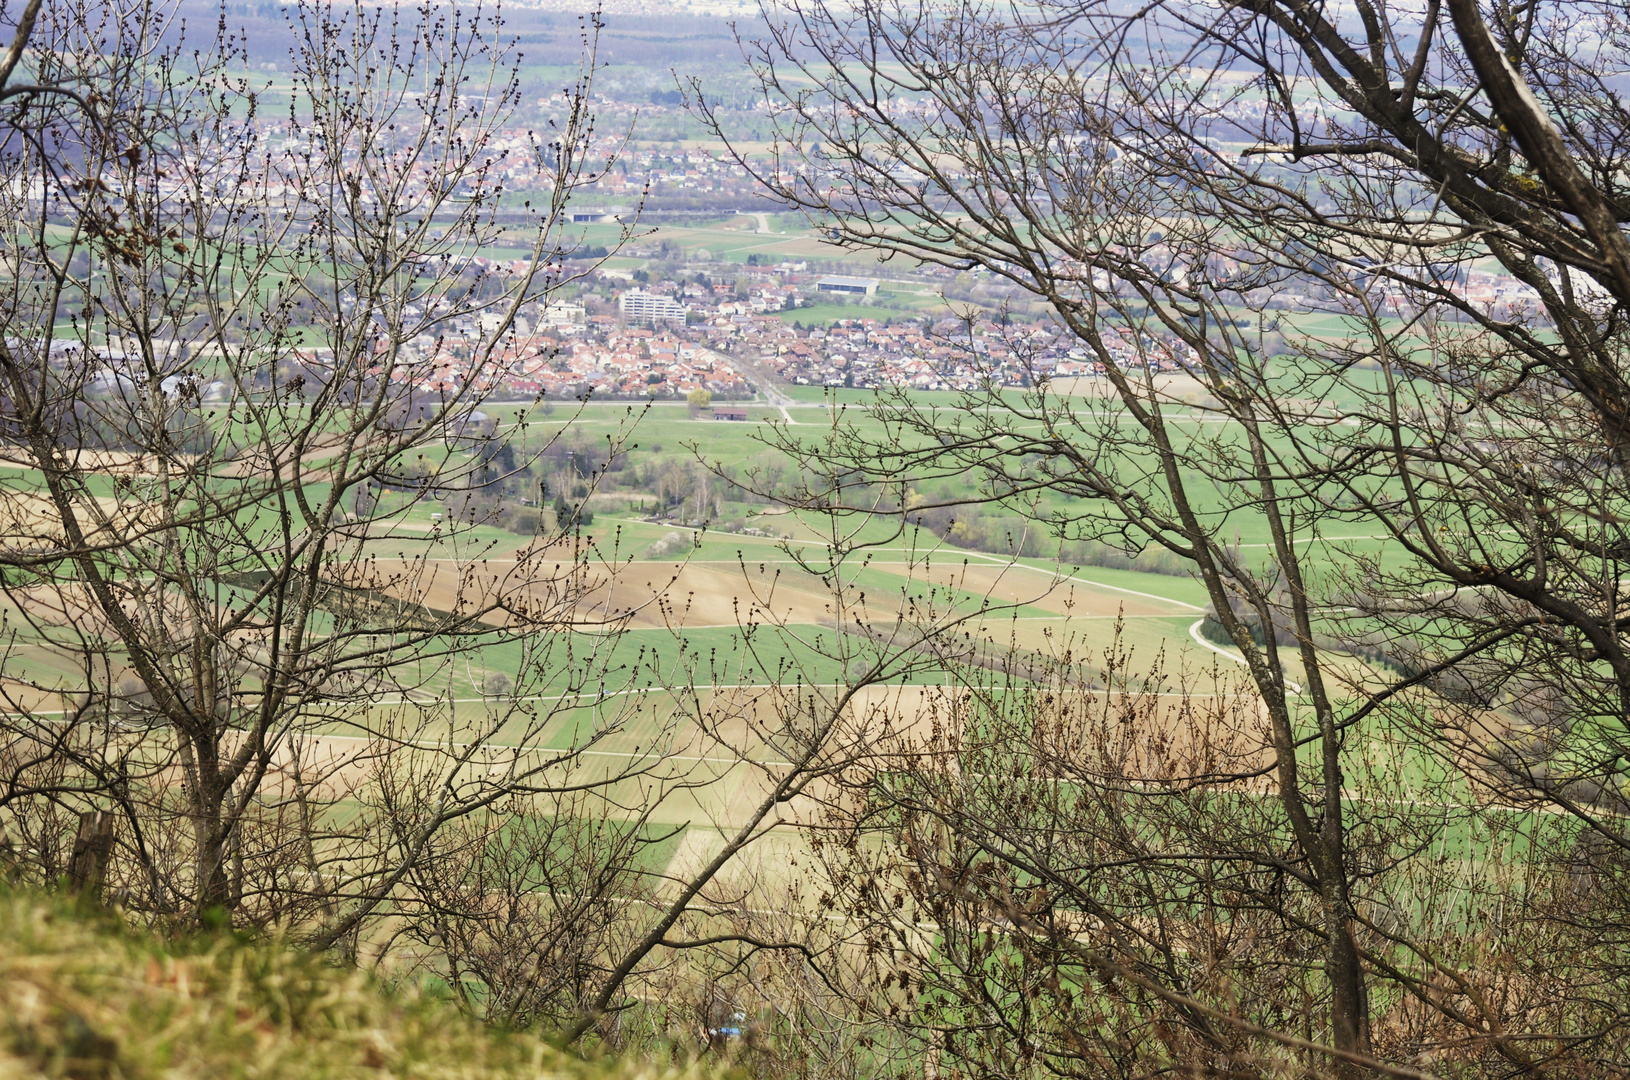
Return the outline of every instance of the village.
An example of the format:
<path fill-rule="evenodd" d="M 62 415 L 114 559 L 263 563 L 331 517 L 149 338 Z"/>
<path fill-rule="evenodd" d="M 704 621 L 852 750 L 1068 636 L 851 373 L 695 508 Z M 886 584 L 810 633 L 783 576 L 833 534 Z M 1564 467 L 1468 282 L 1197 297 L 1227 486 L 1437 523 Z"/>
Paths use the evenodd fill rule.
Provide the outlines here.
<path fill-rule="evenodd" d="M 854 304 L 854 315 L 807 326 L 792 316 L 816 299 L 829 304 L 834 295 L 860 301 L 877 290 L 877 279 L 808 275 L 789 265 L 720 285 L 636 282 L 628 271 L 604 268 L 591 272 L 598 288 L 581 299 L 529 305 L 505 331 L 496 315 L 456 318 L 440 331 L 398 344 L 389 366 L 393 381 L 412 381 L 420 392 L 446 393 L 461 389 L 471 368 L 491 372 L 476 390 L 504 399 L 692 399 L 701 391 L 709 402 L 745 402 L 761 394 L 754 375 L 792 386 L 972 392 L 988 386 L 1024 388 L 1041 380 L 1103 376 L 1106 366 L 1054 323 L 1004 325 L 986 314 L 963 319 L 906 315 Z M 1122 370 L 1184 372 L 1198 357 L 1170 343 L 1111 328 L 1105 339 L 1111 360 Z M 326 366 L 322 349 L 304 349 L 298 358 L 308 366 Z M 478 362 L 475 352 L 492 347 L 494 363 Z M 719 419 L 746 415 L 721 409 Z"/>

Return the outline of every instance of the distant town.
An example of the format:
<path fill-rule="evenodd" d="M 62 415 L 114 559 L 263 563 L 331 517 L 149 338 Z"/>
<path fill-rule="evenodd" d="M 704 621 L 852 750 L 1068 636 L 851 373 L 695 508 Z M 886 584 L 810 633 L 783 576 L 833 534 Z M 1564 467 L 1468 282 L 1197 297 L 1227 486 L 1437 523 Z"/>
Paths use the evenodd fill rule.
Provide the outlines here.
<path fill-rule="evenodd" d="M 1026 387 L 1042 378 L 1102 377 L 1106 366 L 1052 320 L 1005 325 L 997 316 L 975 310 L 968 318 L 916 315 L 865 306 L 883 284 L 879 278 L 815 274 L 801 261 L 771 266 L 727 266 L 723 278 L 698 269 L 660 280 L 648 271 L 601 266 L 581 276 L 576 297 L 528 307 L 500 341 L 490 393 L 513 398 L 685 399 L 700 390 L 718 401 L 746 401 L 761 393 L 763 378 L 796 386 L 954 391 L 990 386 Z M 398 377 L 420 379 L 423 391 L 448 391 L 462 386 L 472 348 L 498 328 L 489 321 L 460 320 L 438 335 L 426 335 L 402 346 Z M 1173 344 L 1112 327 L 1105 338 L 1111 360 L 1122 369 L 1185 372 L 1197 356 Z M 1520 311 L 1533 302 L 1524 288 L 1489 275 L 1473 274 L 1459 289 L 1501 311 Z M 805 325 L 796 316 L 801 308 L 852 303 L 854 315 Z M 1290 296 L 1288 304 L 1313 304 L 1307 297 Z M 302 359 L 317 360 L 317 352 L 309 349 Z"/>
<path fill-rule="evenodd" d="M 973 390 L 987 385 L 1024 386 L 1043 376 L 1101 376 L 1105 369 L 1053 324 L 1006 326 L 987 316 L 963 320 L 893 314 L 857 306 L 854 316 L 807 327 L 784 316 L 813 302 L 875 295 L 880 280 L 838 275 L 812 276 L 795 264 L 744 275 L 724 284 L 637 282 L 627 270 L 598 269 L 591 275 L 615 296 L 615 313 L 592 314 L 584 303 L 554 302 L 529 308 L 498 344 L 496 385 L 481 388 L 505 397 L 684 398 L 699 390 L 720 401 L 747 400 L 759 393 L 754 370 L 791 385 L 868 389 Z M 449 391 L 462 386 L 472 348 L 499 327 L 465 318 L 438 335 L 425 335 L 400 347 L 398 377 L 422 379 L 420 390 Z M 1126 367 L 1141 361 L 1158 370 L 1181 370 L 1187 358 L 1151 341 L 1140 351 L 1130 336 L 1112 336 L 1112 356 Z M 320 365 L 322 350 L 306 349 L 299 358 Z"/>

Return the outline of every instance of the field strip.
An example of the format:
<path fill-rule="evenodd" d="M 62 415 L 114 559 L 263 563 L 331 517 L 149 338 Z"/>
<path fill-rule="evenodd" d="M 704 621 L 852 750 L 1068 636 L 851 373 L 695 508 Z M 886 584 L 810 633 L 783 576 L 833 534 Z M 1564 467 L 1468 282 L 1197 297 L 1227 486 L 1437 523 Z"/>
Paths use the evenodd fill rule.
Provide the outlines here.
<path fill-rule="evenodd" d="M 950 558 L 960 556 L 1002 566 L 1010 566 L 1047 574 L 1058 577 L 1061 583 L 1078 582 L 1152 599 L 1163 600 L 1196 610 L 1204 610 L 1198 606 L 1181 601 L 1111 585 L 1072 575 L 1059 574 L 1042 568 L 987 553 L 957 548 L 936 548 L 923 551 L 903 548 L 861 547 L 857 551 L 884 554 L 920 554 L 924 561 L 932 562 L 934 552 L 943 552 Z M 710 539 L 729 539 L 741 542 L 773 545 L 778 547 L 782 544 L 824 546 L 822 541 L 815 539 L 808 540 L 745 536 L 735 533 L 715 533 L 708 534 Z M 647 525 L 694 533 L 702 533 L 696 526 L 654 523 L 635 518 L 611 518 L 628 524 Z M 696 561 L 734 563 L 735 560 L 698 560 Z M 1336 537 L 1331 539 L 1360 539 L 1356 537 Z M 493 562 L 514 560 L 487 560 Z"/>
<path fill-rule="evenodd" d="M 448 698 L 437 697 L 388 699 L 364 703 L 369 708 L 414 705 L 460 704 L 506 702 L 558 702 L 573 698 L 591 699 L 591 703 L 608 698 L 625 696 L 675 694 L 674 690 L 662 687 L 606 692 L 527 696 L 514 698 L 486 696 Z M 748 690 L 752 691 L 783 689 L 782 684 L 727 684 L 716 687 L 688 688 L 693 693 L 716 693 Z M 903 683 L 878 685 L 901 689 L 968 689 L 963 683 Z M 1133 696 L 1163 698 L 1211 698 L 1219 695 L 1181 692 L 1140 692 Z M 65 716 L 70 710 L 0 711 L 0 717 Z M 846 688 L 849 684 L 804 682 L 805 688 L 838 690 Z M 1103 695 L 1120 692 L 1104 688 L 1084 687 L 1075 692 Z M 1006 687 L 983 687 L 982 691 L 1005 692 Z"/>
<path fill-rule="evenodd" d="M 1387 534 L 1378 534 L 1374 535 L 1330 536 L 1322 536 L 1318 535 L 1298 538 L 1292 542 L 1296 544 L 1344 541 L 1367 540 L 1388 540 L 1393 538 Z M 1246 543 L 1235 545 L 1241 548 L 1271 548 L 1277 546 L 1272 543 Z"/>
<path fill-rule="evenodd" d="M 958 550 L 952 555 L 979 560 L 981 565 L 1024 570 L 1053 577 L 1059 586 L 1078 585 L 1102 589 L 1170 604 L 1194 611 L 1204 611 L 1203 607 L 1182 600 L 1110 584 L 1071 574 L 1065 574 L 984 553 Z M 460 565 L 514 565 L 522 561 L 512 558 L 463 558 L 447 556 L 431 557 L 409 557 L 404 560 L 410 564 L 449 563 Z M 742 559 L 691 559 L 677 561 L 682 565 L 741 565 Z M 797 565 L 793 559 L 749 559 L 748 562 Z M 912 554 L 908 549 L 867 549 L 888 554 Z M 913 565 L 911 562 L 872 562 L 862 565 L 881 566 Z M 654 560 L 630 560 L 625 566 L 648 563 Z M 927 569 L 932 570 L 932 560 L 923 560 L 929 563 Z M 615 572 L 618 567 L 608 567 L 608 572 Z M 811 545 L 819 541 L 805 541 Z"/>
<path fill-rule="evenodd" d="M 492 742 L 473 743 L 452 743 L 428 740 L 410 740 L 406 741 L 393 741 L 391 745 L 404 745 L 427 749 L 441 749 L 461 750 L 476 745 L 497 750 L 527 750 L 559 755 L 564 761 L 587 756 L 601 756 L 628 759 L 650 759 L 654 761 L 673 761 L 720 764 L 795 767 L 794 763 L 782 761 L 758 761 L 745 756 L 719 757 L 662 753 L 654 750 L 628 751 L 580 750 L 561 749 Z M 305 742 L 337 742 L 372 743 L 379 740 L 364 736 L 311 735 L 302 737 Z"/>
<path fill-rule="evenodd" d="M 975 552 L 968 552 L 969 555 L 983 559 L 1001 566 L 1028 570 L 1058 578 L 1061 583 L 1081 583 L 1141 597 L 1173 604 L 1196 611 L 1204 611 L 1203 607 L 1179 600 L 1139 591 L 1074 577 L 1065 577 L 1038 567 L 1034 567 L 1021 563 L 1002 560 L 998 557 Z"/>
<path fill-rule="evenodd" d="M 1157 614 L 1129 615 L 1056 615 L 1011 617 L 1001 615 L 998 609 L 991 618 L 981 621 L 994 627 L 1010 623 L 1047 622 L 1069 623 L 1124 620 L 1130 622 L 1141 620 L 1164 620 L 1172 616 Z M 742 622 L 696 622 L 675 618 L 671 623 L 658 626 L 641 626 L 627 632 L 673 632 L 742 629 Z M 773 624 L 768 622 L 760 625 L 790 628 L 798 626 L 829 626 L 830 620 L 778 619 Z"/>

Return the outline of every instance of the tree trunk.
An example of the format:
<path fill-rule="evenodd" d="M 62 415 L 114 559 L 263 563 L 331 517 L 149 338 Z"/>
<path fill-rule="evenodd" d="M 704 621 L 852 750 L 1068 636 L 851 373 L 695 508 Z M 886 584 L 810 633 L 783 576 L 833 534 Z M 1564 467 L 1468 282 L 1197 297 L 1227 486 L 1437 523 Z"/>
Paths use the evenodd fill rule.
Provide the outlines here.
<path fill-rule="evenodd" d="M 1349 914 L 1331 906 L 1326 917 L 1329 940 L 1326 951 L 1327 977 L 1332 990 L 1331 1012 L 1333 1045 L 1339 1049 L 1367 1057 L 1372 1056 L 1370 1038 L 1367 987 L 1352 930 L 1352 920 Z M 1355 1078 L 1370 1075 L 1370 1070 L 1351 1062 L 1337 1061 L 1336 1065 L 1339 1076 Z"/>
<path fill-rule="evenodd" d="M 194 830 L 195 842 L 195 917 L 201 919 L 206 912 L 213 908 L 230 907 L 231 889 L 226 862 L 226 846 L 221 831 L 218 815 L 199 814 L 195 818 Z"/>
<path fill-rule="evenodd" d="M 115 817 L 111 812 L 98 810 L 81 814 L 70 860 L 68 875 L 70 893 L 100 901 L 105 879 L 106 868 L 111 856 L 114 840 Z"/>

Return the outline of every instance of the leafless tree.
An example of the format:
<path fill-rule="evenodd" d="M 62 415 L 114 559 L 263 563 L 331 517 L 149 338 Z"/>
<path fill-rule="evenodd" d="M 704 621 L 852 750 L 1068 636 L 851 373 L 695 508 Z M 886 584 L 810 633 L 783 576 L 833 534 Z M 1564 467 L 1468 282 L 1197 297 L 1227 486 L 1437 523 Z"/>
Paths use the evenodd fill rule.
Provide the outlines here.
<path fill-rule="evenodd" d="M 116 821 L 112 855 L 96 876 L 133 917 L 179 925 L 225 919 L 242 928 L 288 926 L 305 941 L 396 972 L 441 975 L 472 1011 L 503 1023 L 561 1025 L 569 1038 L 626 1041 L 636 1003 L 650 1023 L 698 1001 L 705 1041 L 721 983 L 830 946 L 790 904 L 767 916 L 755 906 L 771 873 L 752 863 L 887 724 L 869 692 L 932 667 L 954 617 L 907 620 L 834 572 L 829 631 L 780 612 L 774 574 L 745 574 L 735 657 L 687 647 L 685 601 L 660 589 L 624 601 L 625 556 L 597 548 L 566 515 L 519 545 L 488 527 L 505 439 L 520 450 L 516 470 L 549 458 L 522 410 L 506 417 L 492 393 L 530 349 L 526 328 L 577 262 L 567 202 L 611 163 L 588 108 L 597 20 L 586 20 L 582 74 L 564 93 L 556 130 L 532 140 L 508 121 L 521 91 L 495 15 L 478 8 L 416 13 L 324 2 L 290 7 L 291 78 L 255 76 L 226 29 L 196 51 L 167 7 L 70 2 L 30 7 L 17 68 L 40 90 L 0 98 L 11 137 L 0 148 L 6 279 L 0 286 L 0 799 L 11 871 L 49 881 L 73 872 L 78 820 Z M 625 648 L 635 607 L 666 618 L 674 648 Z M 607 463 L 624 451 L 637 412 L 604 445 Z M 689 827 L 707 838 L 675 854 L 662 846 Z M 535 182 L 529 194 L 504 190 L 516 172 Z M 684 478 L 709 503 L 710 473 Z"/>
<path fill-rule="evenodd" d="M 313 4 L 290 8 L 292 80 L 257 86 L 226 30 L 196 51 L 163 5 L 31 5 L 18 68 L 34 84 L 74 91 L 7 96 L 3 317 L 5 649 L 5 808 L 44 875 L 60 865 L 61 812 L 103 805 L 122 817 L 113 876 L 130 910 L 193 920 L 216 908 L 249 925 L 295 920 L 324 944 L 356 939 L 428 852 L 439 829 L 513 799 L 618 782 L 642 765 L 561 781 L 562 770 L 627 718 L 615 696 L 583 722 L 583 701 L 603 697 L 622 615 L 578 610 L 611 561 L 567 532 L 501 551 L 479 521 L 428 513 L 492 477 L 488 440 L 517 436 L 525 422 L 481 411 L 526 344 L 524 321 L 560 281 L 572 243 L 566 201 L 608 164 L 587 106 L 594 27 L 585 27 L 585 64 L 547 144 L 505 127 L 520 90 L 495 17 L 481 9 L 403 19 L 383 8 Z M 416 802 L 391 804 L 374 780 L 388 773 Z M 503 196 L 511 172 L 535 181 L 532 200 Z M 482 700 L 489 669 L 514 680 L 506 696 Z M 539 750 L 564 723 L 576 730 L 559 751 Z M 490 261 L 499 243 L 519 257 Z"/>
<path fill-rule="evenodd" d="M 767 37 L 745 45 L 779 125 L 780 156 L 738 162 L 848 247 L 986 274 L 1036 296 L 1101 375 L 1071 387 L 1021 339 L 966 333 L 992 376 L 954 409 L 924 410 L 899 393 L 812 444 L 785 428 L 778 445 L 814 468 L 781 498 L 822 511 L 909 519 L 940 508 L 906 496 L 938 481 L 979 482 L 942 505 L 1001 504 L 1061 538 L 1163 550 L 1188 562 L 1210 598 L 1211 623 L 1239 655 L 1254 709 L 1190 715 L 1182 728 L 1221 740 L 1150 759 L 1163 727 L 1082 697 L 1088 676 L 1062 668 L 1050 704 L 1016 688 L 853 778 L 851 879 L 862 893 L 898 883 L 943 935 L 898 973 L 924 992 L 902 1022 L 967 1067 L 995 1076 L 1033 1068 L 1074 1072 L 1610 1074 L 1625 1066 L 1623 926 L 1626 688 L 1622 568 L 1625 251 L 1622 4 L 1195 3 L 994 5 L 863 2 L 844 8 L 798 3 L 767 10 Z M 909 918 L 862 894 L 880 937 L 909 952 Z M 727 138 L 727 122 L 694 93 L 695 109 Z M 887 856 L 864 839 L 896 833 L 911 824 Z M 876 782 L 909 761 L 910 785 Z M 1116 720 L 1138 735 L 1106 750 Z"/>

